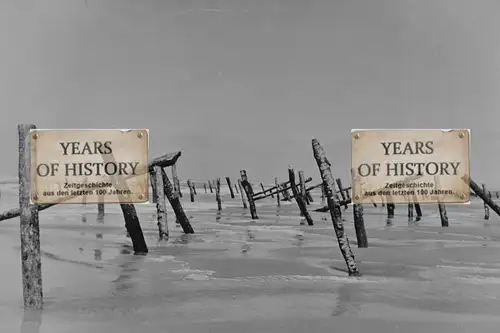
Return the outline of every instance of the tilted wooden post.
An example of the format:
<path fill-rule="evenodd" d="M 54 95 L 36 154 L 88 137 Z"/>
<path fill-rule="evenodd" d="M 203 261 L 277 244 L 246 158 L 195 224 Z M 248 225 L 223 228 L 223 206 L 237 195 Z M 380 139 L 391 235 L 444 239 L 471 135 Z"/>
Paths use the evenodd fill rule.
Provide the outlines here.
<path fill-rule="evenodd" d="M 227 184 L 230 191 L 231 198 L 234 199 L 235 197 L 231 183 L 231 181 L 229 177 L 225 177 L 226 181 Z M 220 178 L 219 181 L 220 183 Z"/>
<path fill-rule="evenodd" d="M 483 204 L 484 206 L 484 218 L 485 220 L 489 220 L 490 215 L 489 212 L 489 208 L 485 201 Z M 486 190 L 486 186 L 483 182 L 482 187 L 482 189 L 485 194 L 486 196 L 487 194 L 491 199 L 491 195 L 488 195 L 487 189 Z"/>
<path fill-rule="evenodd" d="M 204 190 L 206 194 L 207 192 L 207 187 L 205 182 L 204 184 Z"/>
<path fill-rule="evenodd" d="M 342 182 L 340 178 L 337 178 L 336 180 L 337 186 L 338 184 L 339 191 L 343 201 L 345 202 L 344 207 L 346 210 L 348 207 L 346 194 L 343 192 L 345 191 L 342 185 Z"/>
<path fill-rule="evenodd" d="M 156 203 L 156 199 L 157 197 L 155 184 L 154 177 L 154 171 L 149 173 L 150 178 L 150 182 L 152 190 L 152 203 Z"/>
<path fill-rule="evenodd" d="M 313 221 L 307 209 L 306 203 L 302 193 L 299 193 L 297 186 L 295 182 L 295 174 L 294 170 L 291 165 L 288 169 L 288 170 L 290 185 L 292 192 L 302 214 L 306 220 L 309 226 L 310 225 L 314 225 Z M 303 188 L 305 194 L 305 185 Z"/>
<path fill-rule="evenodd" d="M 300 188 L 300 193 L 303 198 L 304 202 L 308 205 L 310 204 L 309 200 L 307 196 L 306 188 L 305 183 L 304 171 L 300 170 L 298 172 Z"/>
<path fill-rule="evenodd" d="M 211 181 L 209 180 L 208 182 L 210 193 L 213 193 L 213 190 Z"/>
<path fill-rule="evenodd" d="M 478 184 L 473 181 L 470 177 L 469 175 L 464 175 L 462 178 L 463 181 L 467 183 L 477 196 L 483 200 L 499 217 L 500 215 L 500 206 L 495 203 L 492 199 L 488 197 L 486 193 L 484 193 L 478 185 Z"/>
<path fill-rule="evenodd" d="M 191 183 L 194 195 L 197 195 L 196 184 L 195 182 L 192 182 L 192 185 Z"/>
<path fill-rule="evenodd" d="M 359 276 L 360 274 L 355 261 L 354 255 L 350 247 L 348 238 L 344 230 L 340 208 L 336 202 L 335 194 L 335 182 L 330 169 L 330 163 L 327 158 L 322 147 L 317 139 L 313 139 L 312 142 L 313 154 L 321 174 L 322 179 L 326 186 L 326 197 L 336 236 L 337 236 L 339 247 L 347 265 L 349 276 Z"/>
<path fill-rule="evenodd" d="M 449 225 L 447 213 L 446 208 L 444 203 L 442 203 L 438 198 L 438 209 L 440 214 L 441 226 L 444 227 L 448 227 Z M 439 178 L 440 177 L 434 176 L 435 185 L 437 189 L 440 189 L 440 185 Z"/>
<path fill-rule="evenodd" d="M 193 202 L 195 201 L 194 196 L 194 192 L 192 184 L 190 179 L 188 179 L 187 182 L 188 188 L 189 186 L 190 194 L 190 201 Z"/>
<path fill-rule="evenodd" d="M 159 239 L 161 240 L 169 238 L 169 233 L 167 221 L 167 215 L 166 200 L 164 191 L 164 187 L 162 175 L 162 168 L 158 166 L 154 166 L 154 171 L 151 178 L 154 180 L 153 187 L 155 189 L 154 193 L 156 194 L 156 200 L 157 220 L 157 224 L 159 232 Z"/>
<path fill-rule="evenodd" d="M 246 170 L 241 170 L 240 173 L 242 186 L 246 194 L 249 204 L 250 211 L 251 213 L 252 219 L 258 219 L 255 203 L 253 199 L 253 190 L 251 184 L 249 183 L 247 175 Z"/>
<path fill-rule="evenodd" d="M 280 207 L 280 197 L 279 193 L 280 189 L 278 179 L 278 177 L 276 177 L 274 178 L 275 182 L 276 191 L 277 203 L 277 207 Z"/>
<path fill-rule="evenodd" d="M 22 278 L 24 309 L 43 309 L 43 304 L 42 272 L 41 267 L 40 236 L 38 206 L 30 204 L 31 180 L 31 157 L 30 130 L 37 128 L 33 125 L 29 124 L 18 125 L 18 135 L 19 141 L 18 146 L 19 158 L 18 162 L 19 192 L 20 223 Z"/>
<path fill-rule="evenodd" d="M 363 211 L 363 206 L 360 204 L 353 204 L 353 209 L 354 225 L 357 239 L 358 247 L 359 248 L 367 248 L 368 246 L 368 241 L 364 222 Z"/>
<path fill-rule="evenodd" d="M 220 190 L 220 178 L 217 178 L 216 183 L 216 195 L 217 207 L 218 211 L 221 211 L 222 209 L 221 201 Z"/>
<path fill-rule="evenodd" d="M 236 192 L 236 194 L 240 194 L 239 193 L 238 187 L 235 183 L 234 188 Z"/>
<path fill-rule="evenodd" d="M 283 200 L 286 201 L 291 201 L 291 197 L 289 193 L 287 188 L 287 184 L 285 183 L 280 184 L 280 186 L 282 189 L 281 193 L 283 196 Z"/>
<path fill-rule="evenodd" d="M 170 182 L 167 175 L 163 169 L 162 172 L 162 176 L 164 187 L 164 192 L 176 216 L 177 223 L 181 225 L 185 234 L 190 234 L 195 233 L 190 223 L 188 218 L 183 209 L 179 199 L 179 196 L 173 192 L 172 184 Z"/>
<path fill-rule="evenodd" d="M 181 198 L 183 197 L 182 192 L 180 186 L 180 182 L 177 173 L 176 168 L 176 164 L 173 164 L 171 167 L 172 174 L 173 188 L 174 194 Z"/>
<path fill-rule="evenodd" d="M 125 226 L 128 233 L 132 241 L 135 256 L 136 255 L 140 255 L 147 254 L 148 250 L 138 216 L 134 204 L 120 204 L 121 209 L 125 220 Z"/>
<path fill-rule="evenodd" d="M 245 209 L 249 208 L 247 206 L 247 202 L 246 202 L 244 189 L 242 187 L 241 179 L 238 179 L 238 184 L 240 195 L 242 200 L 243 208 Z"/>
<path fill-rule="evenodd" d="M 326 195 L 325 185 L 323 182 L 323 185 L 321 187 L 321 199 L 323 207 L 325 205 Z"/>

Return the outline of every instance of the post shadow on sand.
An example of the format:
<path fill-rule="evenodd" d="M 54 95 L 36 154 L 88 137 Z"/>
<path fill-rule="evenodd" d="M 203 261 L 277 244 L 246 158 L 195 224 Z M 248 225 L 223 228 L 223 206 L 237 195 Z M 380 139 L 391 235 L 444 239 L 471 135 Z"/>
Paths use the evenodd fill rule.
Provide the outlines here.
<path fill-rule="evenodd" d="M 358 315 L 361 311 L 361 303 L 360 296 L 363 292 L 363 287 L 359 284 L 346 283 L 339 288 L 337 292 L 337 302 L 332 312 L 332 317 L 335 317 L 345 315 Z"/>
<path fill-rule="evenodd" d="M 23 317 L 20 329 L 20 333 L 39 333 L 42 322 L 42 317 L 43 311 L 41 310 L 32 310 L 28 309 L 24 311 Z"/>

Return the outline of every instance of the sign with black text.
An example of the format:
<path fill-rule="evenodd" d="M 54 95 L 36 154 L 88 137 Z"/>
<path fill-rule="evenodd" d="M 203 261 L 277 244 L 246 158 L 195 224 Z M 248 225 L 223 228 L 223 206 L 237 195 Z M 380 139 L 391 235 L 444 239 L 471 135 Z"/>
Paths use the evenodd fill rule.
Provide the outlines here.
<path fill-rule="evenodd" d="M 470 131 L 466 129 L 458 130 L 410 130 L 352 130 L 352 157 L 351 162 L 353 203 L 359 204 L 374 203 L 392 203 L 396 204 L 405 203 L 466 203 L 470 201 L 470 192 L 468 180 L 470 165 Z"/>
<path fill-rule="evenodd" d="M 95 129 L 55 130 L 34 129 L 30 131 L 31 161 L 31 198 L 34 204 L 48 204 L 121 203 L 141 203 L 148 202 L 148 195 L 149 177 L 147 172 L 148 164 L 149 135 L 148 130 L 122 130 L 118 129 L 106 130 Z"/>

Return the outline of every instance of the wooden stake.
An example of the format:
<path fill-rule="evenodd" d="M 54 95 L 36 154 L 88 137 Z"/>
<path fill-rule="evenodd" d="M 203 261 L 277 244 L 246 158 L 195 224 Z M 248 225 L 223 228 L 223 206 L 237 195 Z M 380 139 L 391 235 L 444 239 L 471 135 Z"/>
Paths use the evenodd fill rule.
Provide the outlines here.
<path fill-rule="evenodd" d="M 216 195 L 217 207 L 218 211 L 221 211 L 222 209 L 221 203 L 220 188 L 220 178 L 217 178 L 216 183 Z"/>
<path fill-rule="evenodd" d="M 194 196 L 194 192 L 192 184 L 190 179 L 188 179 L 187 182 L 188 187 L 190 191 L 190 201 L 193 202 L 195 201 Z"/>
<path fill-rule="evenodd" d="M 194 195 L 197 195 L 196 186 L 195 182 L 192 182 L 192 185 L 191 183 Z"/>
<path fill-rule="evenodd" d="M 236 192 L 236 194 L 240 194 L 239 193 L 238 187 L 235 183 L 234 188 Z"/>
<path fill-rule="evenodd" d="M 174 194 L 172 186 L 168 177 L 164 170 L 162 170 L 162 176 L 164 187 L 164 192 L 176 216 L 176 220 L 182 227 L 185 234 L 190 234 L 195 233 L 183 209 L 179 199 L 179 196 Z"/>
<path fill-rule="evenodd" d="M 137 255 L 143 255 L 148 253 L 148 249 L 146 244 L 138 216 L 134 204 L 120 204 L 121 208 L 125 221 L 125 226 L 128 233 L 129 234 L 133 244 L 134 254 Z"/>
<path fill-rule="evenodd" d="M 489 208 L 486 202 L 483 203 L 484 207 L 484 218 L 485 220 L 489 220 L 490 215 L 489 212 Z M 487 186 L 483 183 L 482 185 L 482 189 L 486 196 L 487 192 L 488 194 L 486 187 Z M 491 195 L 488 195 L 489 198 L 491 198 Z"/>
<path fill-rule="evenodd" d="M 207 192 L 207 187 L 205 182 L 204 184 L 204 190 L 206 194 Z"/>
<path fill-rule="evenodd" d="M 238 179 L 238 184 L 240 195 L 242 200 L 243 208 L 245 209 L 249 208 L 247 206 L 247 202 L 246 202 L 244 189 L 242 188 L 242 184 L 240 179 Z"/>
<path fill-rule="evenodd" d="M 275 177 L 274 179 L 275 183 L 275 187 L 276 187 L 278 192 L 276 193 L 277 201 L 277 207 L 280 207 L 280 201 L 279 190 L 279 186 L 278 177 Z"/>
<path fill-rule="evenodd" d="M 445 204 L 440 201 L 438 197 L 438 209 L 440 214 L 441 226 L 444 227 L 448 227 L 449 225 L 447 213 L 446 209 Z M 436 189 L 440 189 L 440 186 L 439 177 L 435 176 L 434 177 Z"/>
<path fill-rule="evenodd" d="M 298 173 L 299 177 L 300 191 L 300 193 L 306 205 L 309 205 L 310 203 L 308 199 L 307 194 L 305 183 L 304 171 L 300 170 Z"/>
<path fill-rule="evenodd" d="M 292 167 L 290 165 L 288 169 L 288 170 L 290 185 L 295 199 L 299 207 L 300 211 L 305 218 L 309 226 L 314 225 L 313 221 L 308 211 L 307 212 L 307 207 L 303 195 L 299 192 L 295 183 L 295 173 Z M 305 191 L 305 186 L 303 188 Z"/>
<path fill-rule="evenodd" d="M 388 218 L 392 218 L 394 217 L 395 209 L 395 204 L 391 203 L 387 203 L 387 216 Z"/>
<path fill-rule="evenodd" d="M 368 243 L 366 231 L 364 222 L 363 211 L 363 206 L 360 204 L 355 204 L 353 205 L 353 209 L 354 225 L 357 239 L 358 247 L 359 248 L 366 248 L 368 247 Z"/>
<path fill-rule="evenodd" d="M 317 139 L 313 139 L 312 142 L 313 153 L 322 177 L 322 179 L 326 186 L 326 192 L 327 202 L 329 207 L 334 229 L 336 234 L 340 250 L 345 260 L 348 270 L 349 276 L 359 276 L 360 274 L 356 264 L 354 255 L 350 247 L 348 238 L 344 230 L 340 208 L 336 202 L 335 187 L 335 182 L 330 169 L 330 163 L 327 158 L 322 147 Z"/>
<path fill-rule="evenodd" d="M 230 192 L 231 198 L 234 199 L 235 197 L 231 183 L 230 179 L 229 177 L 225 177 L 227 185 L 228 185 Z M 220 183 L 220 178 L 219 181 Z"/>
<path fill-rule="evenodd" d="M 20 222 L 21 252 L 23 299 L 25 309 L 43 309 L 43 295 L 40 244 L 39 216 L 37 206 L 30 203 L 31 181 L 31 156 L 30 133 L 30 129 L 36 129 L 35 125 L 27 124 L 18 125 L 18 136 L 19 140 L 18 145 L 19 158 L 18 162 L 19 192 Z"/>
<path fill-rule="evenodd" d="M 414 204 L 413 203 L 409 203 L 408 206 L 408 218 L 409 220 L 413 220 L 414 206 Z"/>
<path fill-rule="evenodd" d="M 241 179 L 241 183 L 247 197 L 252 218 L 253 219 L 258 219 L 255 203 L 253 199 L 253 190 L 251 184 L 249 183 L 247 175 L 246 170 L 241 170 L 240 173 Z"/>
<path fill-rule="evenodd" d="M 282 189 L 281 193 L 282 193 L 284 202 L 285 201 L 291 201 L 291 197 L 286 186 L 286 183 L 282 184 L 280 186 Z"/>
<path fill-rule="evenodd" d="M 176 168 L 176 164 L 174 164 L 171 166 L 173 185 L 173 190 L 176 196 L 180 197 L 181 198 L 183 197 L 182 192 L 180 186 L 180 182 L 177 173 Z"/>
<path fill-rule="evenodd" d="M 341 197 L 344 202 L 348 201 L 347 200 L 346 194 L 344 193 L 344 189 L 342 185 L 342 182 L 340 178 L 337 178 L 336 181 L 337 184 L 340 192 Z M 346 203 L 344 206 L 345 210 L 346 208 L 347 210 L 348 206 Z"/>
<path fill-rule="evenodd" d="M 151 186 L 152 190 L 152 203 L 156 203 L 157 194 L 156 191 L 156 187 L 154 186 L 155 182 L 153 176 L 154 178 L 154 171 L 150 171 L 149 173 Z"/>
<path fill-rule="evenodd" d="M 154 166 L 154 173 L 152 173 L 152 178 L 154 181 L 154 185 L 156 196 L 156 200 L 157 220 L 157 224 L 159 232 L 159 239 L 161 240 L 165 239 L 166 241 L 169 237 L 169 233 L 167 221 L 167 212 L 163 181 L 162 174 L 162 169 L 158 166 Z"/>
<path fill-rule="evenodd" d="M 208 182 L 210 193 L 213 193 L 213 190 L 211 181 L 208 181 Z"/>

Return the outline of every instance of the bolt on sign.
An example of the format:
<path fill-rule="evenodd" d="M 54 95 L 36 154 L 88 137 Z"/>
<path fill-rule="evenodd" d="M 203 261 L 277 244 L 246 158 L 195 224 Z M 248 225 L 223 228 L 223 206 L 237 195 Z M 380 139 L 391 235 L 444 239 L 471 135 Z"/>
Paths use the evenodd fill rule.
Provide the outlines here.
<path fill-rule="evenodd" d="M 470 166 L 470 130 L 465 129 L 455 130 L 444 130 L 438 129 L 424 130 L 406 129 L 404 130 L 352 130 L 352 154 L 351 167 L 353 187 L 352 192 L 353 202 L 357 204 L 376 203 L 468 203 L 470 198 L 469 180 L 465 181 L 461 178 L 469 174 Z"/>
<path fill-rule="evenodd" d="M 149 134 L 148 130 L 93 129 L 61 130 L 35 129 L 30 131 L 31 163 L 31 199 L 34 204 L 63 204 L 106 203 L 141 203 L 148 202 L 148 164 Z"/>

